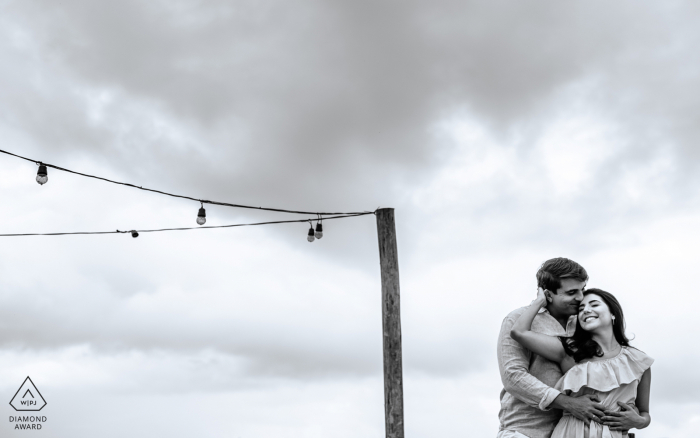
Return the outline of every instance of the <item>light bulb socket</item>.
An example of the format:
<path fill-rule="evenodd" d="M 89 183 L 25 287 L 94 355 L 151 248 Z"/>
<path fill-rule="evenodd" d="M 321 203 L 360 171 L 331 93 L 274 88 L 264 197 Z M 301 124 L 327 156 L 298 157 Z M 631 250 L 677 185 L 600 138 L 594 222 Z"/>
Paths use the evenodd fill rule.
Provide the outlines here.
<path fill-rule="evenodd" d="M 318 232 L 323 232 L 323 228 L 321 223 L 319 221 L 316 226 L 316 227 L 315 231 Z"/>
<path fill-rule="evenodd" d="M 204 225 L 206 222 L 206 213 L 204 208 L 203 206 L 199 209 L 198 214 L 196 221 L 198 225 Z"/>
<path fill-rule="evenodd" d="M 133 238 L 136 238 L 140 235 L 139 234 L 137 231 L 133 230 L 132 229 L 131 234 Z"/>
<path fill-rule="evenodd" d="M 47 169 L 46 165 L 40 163 L 36 178 L 37 183 L 41 185 L 45 184 L 48 180 Z"/>

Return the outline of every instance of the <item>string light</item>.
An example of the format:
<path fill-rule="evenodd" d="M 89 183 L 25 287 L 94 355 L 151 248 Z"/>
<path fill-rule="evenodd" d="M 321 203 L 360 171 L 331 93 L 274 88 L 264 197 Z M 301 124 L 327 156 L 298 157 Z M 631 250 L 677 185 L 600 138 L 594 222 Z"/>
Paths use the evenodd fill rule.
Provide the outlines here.
<path fill-rule="evenodd" d="M 204 225 L 206 222 L 206 212 L 204 208 L 202 202 L 202 206 L 200 207 L 196 221 L 199 226 Z"/>
<path fill-rule="evenodd" d="M 312 223 L 309 220 L 310 226 L 307 237 L 308 242 L 313 242 L 315 239 L 315 235 Z"/>
<path fill-rule="evenodd" d="M 66 172 L 111 183 L 116 184 L 173 197 L 191 200 L 203 203 L 239 208 L 260 210 L 284 213 L 310 215 L 320 215 L 324 216 L 339 215 L 355 215 L 374 214 L 374 211 L 352 212 L 320 212 L 300 211 L 238 204 L 209 200 L 170 193 L 158 190 L 148 188 L 129 183 L 119 182 L 98 176 L 75 171 L 61 167 L 52 164 L 42 163 L 37 160 L 22 156 L 0 149 L 0 153 L 8 155 L 42 165 L 47 168 L 49 167 Z"/>
<path fill-rule="evenodd" d="M 315 238 L 317 239 L 321 239 L 323 236 L 323 229 L 321 221 L 319 220 L 317 223 L 315 231 Z"/>
<path fill-rule="evenodd" d="M 99 235 L 114 234 L 143 233 L 162 232 L 195 230 L 228 228 L 248 226 L 255 226 L 296 223 L 307 222 L 311 223 L 313 219 L 297 219 L 293 220 L 286 220 L 251 223 L 245 223 L 225 225 L 190 227 L 154 229 L 146 229 L 126 231 L 91 231 L 69 232 L 41 233 L 0 233 L 0 237 L 17 237 L 40 236 L 53 236 L 76 235 Z M 324 217 L 324 220 L 342 219 L 346 218 L 363 216 L 372 214 L 376 214 L 376 210 L 372 212 L 351 214 L 347 215 L 341 215 Z"/>
<path fill-rule="evenodd" d="M 307 236 L 308 243 L 323 237 L 322 219 L 336 219 L 360 216 L 371 214 L 376 214 L 376 211 L 348 212 L 316 212 L 300 211 L 244 205 L 195 198 L 142 187 L 128 183 L 120 182 L 97 176 L 74 171 L 54 165 L 41 162 L 0 149 L 0 153 L 16 157 L 39 165 L 36 178 L 37 184 L 44 185 L 48 180 L 48 167 L 74 174 L 115 184 L 122 185 L 167 196 L 197 201 L 201 204 L 196 221 L 200 227 L 188 228 L 171 228 L 144 230 L 118 231 L 84 232 L 36 233 L 22 233 L 0 234 L 0 237 L 27 236 L 87 235 L 129 233 L 136 239 L 139 235 L 139 231 L 146 232 L 175 231 L 208 228 L 222 228 L 257 225 L 262 225 L 301 222 L 309 222 L 310 226 Z M 316 229 L 314 230 L 312 219 L 306 219 L 238 224 L 215 226 L 203 226 L 206 222 L 206 212 L 203 203 L 239 208 L 252 209 L 284 213 L 316 215 L 317 219 Z"/>
<path fill-rule="evenodd" d="M 41 185 L 45 184 L 48 181 L 47 168 L 43 163 L 40 163 L 36 178 L 37 183 Z"/>

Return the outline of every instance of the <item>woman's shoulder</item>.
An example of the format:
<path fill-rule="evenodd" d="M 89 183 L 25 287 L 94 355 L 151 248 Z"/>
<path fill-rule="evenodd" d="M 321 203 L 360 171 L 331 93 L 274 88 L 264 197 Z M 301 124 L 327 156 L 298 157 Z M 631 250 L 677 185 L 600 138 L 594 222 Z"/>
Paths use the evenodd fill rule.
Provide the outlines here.
<path fill-rule="evenodd" d="M 600 391 L 606 392 L 641 379 L 644 372 L 653 364 L 654 360 L 639 349 L 632 347 L 622 347 L 619 354 L 613 357 L 604 359 L 583 361 L 575 365 L 562 377 L 557 385 L 557 389 L 564 390 L 578 391 L 583 386 Z"/>
<path fill-rule="evenodd" d="M 641 350 L 635 347 L 631 346 L 623 346 L 622 349 L 621 354 L 623 354 L 631 360 L 637 363 L 646 364 L 645 369 L 650 367 L 653 363 L 654 359 Z"/>

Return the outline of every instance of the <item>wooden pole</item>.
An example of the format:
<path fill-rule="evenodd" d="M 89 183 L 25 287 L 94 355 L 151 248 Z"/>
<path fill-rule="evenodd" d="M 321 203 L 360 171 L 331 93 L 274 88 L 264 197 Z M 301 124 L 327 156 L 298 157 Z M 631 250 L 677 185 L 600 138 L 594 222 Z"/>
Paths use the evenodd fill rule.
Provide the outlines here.
<path fill-rule="evenodd" d="M 383 208 L 376 211 L 380 260 L 382 291 L 383 347 L 385 410 L 385 426 L 387 438 L 404 438 L 403 394 L 402 373 L 402 359 L 401 336 L 399 275 L 396 234 L 393 208 Z"/>

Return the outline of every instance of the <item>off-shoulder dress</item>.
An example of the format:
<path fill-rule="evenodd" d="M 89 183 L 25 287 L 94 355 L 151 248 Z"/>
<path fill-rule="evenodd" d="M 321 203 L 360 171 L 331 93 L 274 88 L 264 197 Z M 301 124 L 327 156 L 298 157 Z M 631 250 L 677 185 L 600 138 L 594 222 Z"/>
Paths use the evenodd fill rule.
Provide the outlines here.
<path fill-rule="evenodd" d="M 634 347 L 622 347 L 620 353 L 616 357 L 600 360 L 586 360 L 575 365 L 558 381 L 555 388 L 567 395 L 574 397 L 590 394 L 598 395 L 601 403 L 614 411 L 619 411 L 618 400 L 635 408 L 634 404 L 637 393 L 637 387 L 644 373 L 655 360 Z M 606 426 L 594 422 L 590 422 L 590 428 L 581 420 L 569 414 L 565 413 L 558 423 L 550 438 L 623 438 L 628 435 L 619 431 L 612 431 Z"/>

